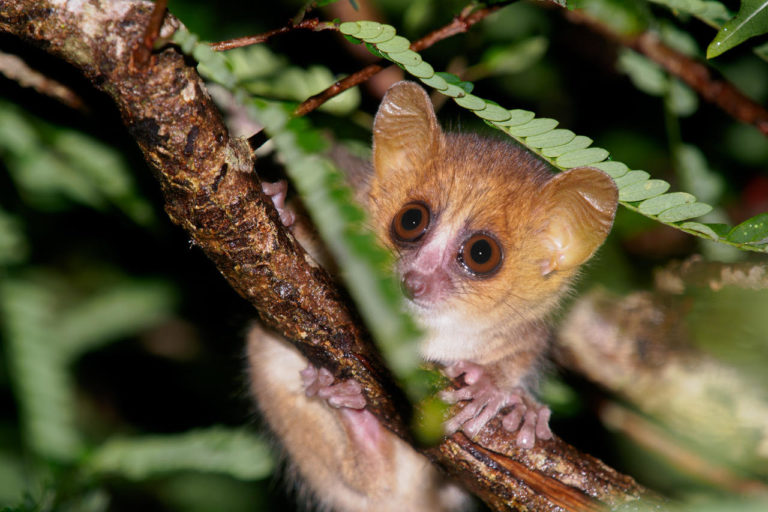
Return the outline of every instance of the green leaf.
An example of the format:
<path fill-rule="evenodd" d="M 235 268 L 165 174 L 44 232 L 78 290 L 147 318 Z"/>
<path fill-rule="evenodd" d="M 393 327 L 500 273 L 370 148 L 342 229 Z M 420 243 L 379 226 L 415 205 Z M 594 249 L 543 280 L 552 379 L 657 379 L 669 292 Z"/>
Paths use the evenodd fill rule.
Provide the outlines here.
<path fill-rule="evenodd" d="M 343 34 L 349 36 L 353 36 L 360 32 L 360 25 L 356 22 L 344 22 L 339 25 L 339 31 Z"/>
<path fill-rule="evenodd" d="M 658 215 L 659 220 L 666 223 L 671 223 L 698 217 L 705 215 L 713 210 L 713 207 L 707 204 L 698 202 L 693 202 L 695 203 L 683 204 L 666 210 Z"/>
<path fill-rule="evenodd" d="M 756 46 L 753 50 L 753 52 L 764 61 L 768 61 L 768 42 Z"/>
<path fill-rule="evenodd" d="M 377 58 L 386 58 L 389 56 L 388 55 L 384 53 L 379 51 L 376 46 L 368 42 L 364 42 L 366 48 L 371 54 Z"/>
<path fill-rule="evenodd" d="M 739 11 L 736 16 L 723 25 L 707 48 L 707 58 L 713 58 L 738 45 L 750 38 L 764 34 L 768 32 L 768 0 L 742 0 Z"/>
<path fill-rule="evenodd" d="M 476 115 L 487 121 L 496 122 L 501 122 L 509 120 L 511 117 L 511 113 L 507 110 L 497 105 L 487 102 L 486 103 L 485 108 L 475 111 Z"/>
<path fill-rule="evenodd" d="M 556 158 L 570 152 L 587 148 L 592 144 L 593 140 L 585 136 L 577 135 L 572 141 L 567 144 L 559 146 L 543 148 L 542 153 L 545 157 Z"/>
<path fill-rule="evenodd" d="M 0 266 L 4 266 L 21 263 L 27 258 L 29 250 L 28 244 L 25 236 L 22 223 L 19 219 L 0 208 Z"/>
<path fill-rule="evenodd" d="M 75 388 L 67 368 L 67 360 L 59 349 L 55 326 L 55 292 L 43 275 L 27 278 L 6 279 L 0 282 L 0 326 L 5 341 L 10 375 L 18 403 L 25 440 L 32 452 L 46 459 L 71 463 L 77 459 L 83 448 L 83 443 L 76 425 L 75 412 L 77 408 L 75 397 Z"/>
<path fill-rule="evenodd" d="M 383 25 L 382 30 L 377 36 L 373 37 L 366 37 L 365 39 L 368 43 L 373 44 L 380 44 L 390 40 L 394 38 L 396 33 L 395 28 L 389 25 Z"/>
<path fill-rule="evenodd" d="M 632 170 L 620 177 L 615 179 L 616 184 L 619 189 L 621 189 L 637 183 L 639 183 L 649 179 L 651 177 L 647 172 L 639 170 Z"/>
<path fill-rule="evenodd" d="M 61 353 L 70 361 L 87 351 L 150 327 L 169 317 L 174 309 L 177 298 L 174 289 L 169 283 L 148 280 L 144 281 L 125 278 L 104 288 L 73 304 L 62 313 L 56 329 Z"/>
<path fill-rule="evenodd" d="M 453 99 L 455 102 L 461 106 L 469 110 L 475 111 L 484 109 L 486 106 L 486 102 L 480 98 L 471 94 L 466 94 L 465 96 Z"/>
<path fill-rule="evenodd" d="M 701 223 L 695 222 L 685 222 L 680 225 L 681 228 L 695 231 L 704 235 L 712 240 L 718 240 L 720 237 L 716 231 L 712 229 L 709 225 Z"/>
<path fill-rule="evenodd" d="M 565 168 L 571 168 L 592 165 L 601 162 L 606 159 L 609 155 L 608 151 L 602 148 L 593 147 L 574 151 L 565 154 L 557 158 L 557 164 Z"/>
<path fill-rule="evenodd" d="M 670 78 L 669 83 L 669 90 L 666 98 L 670 109 L 677 115 L 681 117 L 686 117 L 694 113 L 698 108 L 698 97 L 692 89 L 676 78 Z"/>
<path fill-rule="evenodd" d="M 631 36 L 636 35 L 646 30 L 649 18 L 642 2 L 638 2 L 622 0 L 569 0 L 568 4 L 569 8 L 583 9 L 592 17 L 609 27 L 613 31 L 625 36 Z"/>
<path fill-rule="evenodd" d="M 713 26 L 719 27 L 730 18 L 730 14 L 724 5 L 720 1 L 704 0 L 649 0 L 657 4 L 664 5 L 675 12 L 680 12 L 692 15 L 700 19 Z"/>
<path fill-rule="evenodd" d="M 727 238 L 730 242 L 753 244 L 759 245 L 768 243 L 768 213 L 761 213 L 747 220 L 736 226 L 728 233 Z"/>
<path fill-rule="evenodd" d="M 613 161 L 605 161 L 591 165 L 594 167 L 605 172 L 615 179 L 619 178 L 625 175 L 630 171 L 627 165 L 621 162 Z"/>
<path fill-rule="evenodd" d="M 666 92 L 668 80 L 667 76 L 658 64 L 644 56 L 632 50 L 621 48 L 616 65 L 618 70 L 628 75 L 633 84 L 640 90 L 648 94 L 655 96 L 661 96 Z"/>
<path fill-rule="evenodd" d="M 507 127 L 506 130 L 515 137 L 525 137 L 543 134 L 553 130 L 558 124 L 557 120 L 546 118 L 537 118 L 518 126 Z"/>
<path fill-rule="evenodd" d="M 414 76 L 420 79 L 429 78 L 434 76 L 435 72 L 432 66 L 427 63 L 423 61 L 416 65 L 405 65 L 407 71 Z"/>
<path fill-rule="evenodd" d="M 56 133 L 51 145 L 54 152 L 67 161 L 78 173 L 89 181 L 96 191 L 118 207 L 137 224 L 148 226 L 155 220 L 152 206 L 139 193 L 135 185 L 131 170 L 121 154 L 114 149 L 89 136 L 72 130 L 63 130 Z"/>
<path fill-rule="evenodd" d="M 358 21 L 357 23 L 359 26 L 359 31 L 353 34 L 356 37 L 365 41 L 368 41 L 369 39 L 373 39 L 381 35 L 384 30 L 384 26 L 380 23 L 372 21 Z"/>
<path fill-rule="evenodd" d="M 641 201 L 662 194 L 668 190 L 671 185 L 665 181 L 656 179 L 651 179 L 649 180 L 633 184 L 619 189 L 619 200 L 629 202 Z"/>
<path fill-rule="evenodd" d="M 696 199 L 693 195 L 683 192 L 672 192 L 674 193 L 664 194 L 644 201 L 637 206 L 640 212 L 647 215 L 657 215 L 671 208 L 688 203 L 693 203 Z"/>
<path fill-rule="evenodd" d="M 481 58 L 481 66 L 486 70 L 489 75 L 497 76 L 507 74 L 518 73 L 527 69 L 540 60 L 545 54 L 547 50 L 549 41 L 545 36 L 534 36 L 521 41 L 509 44 L 494 46 L 488 49 Z"/>
<path fill-rule="evenodd" d="M 177 471 L 201 471 L 225 474 L 243 480 L 257 480 L 265 478 L 272 473 L 275 464 L 269 448 L 269 443 L 247 431 L 217 427 L 204 430 L 197 430 L 181 434 L 150 436 L 135 438 L 117 438 L 109 440 L 94 451 L 85 462 L 85 467 L 93 473 L 117 475 L 133 480 L 141 480 Z"/>
<path fill-rule="evenodd" d="M 401 36 L 396 36 L 391 39 L 385 42 L 376 45 L 378 49 L 382 52 L 387 53 L 392 53 L 401 52 L 410 49 L 410 41 L 405 38 Z"/>
<path fill-rule="evenodd" d="M 534 119 L 535 115 L 533 112 L 528 111 L 520 109 L 515 109 L 509 111 L 511 117 L 504 121 L 495 123 L 502 128 L 507 127 L 515 126 L 524 124 Z"/>
<path fill-rule="evenodd" d="M 697 147 L 687 144 L 680 144 L 676 149 L 674 154 L 681 187 L 689 191 L 700 200 L 707 203 L 717 203 L 725 188 L 724 178 L 709 168 L 705 155 Z"/>
<path fill-rule="evenodd" d="M 574 139 L 575 135 L 572 131 L 564 129 L 555 129 L 547 133 L 540 135 L 527 137 L 525 143 L 534 147 L 542 148 L 560 146 L 568 143 Z"/>
<path fill-rule="evenodd" d="M 449 85 L 446 80 L 442 77 L 436 73 L 432 76 L 427 78 L 420 78 L 421 82 L 442 92 L 446 90 Z"/>

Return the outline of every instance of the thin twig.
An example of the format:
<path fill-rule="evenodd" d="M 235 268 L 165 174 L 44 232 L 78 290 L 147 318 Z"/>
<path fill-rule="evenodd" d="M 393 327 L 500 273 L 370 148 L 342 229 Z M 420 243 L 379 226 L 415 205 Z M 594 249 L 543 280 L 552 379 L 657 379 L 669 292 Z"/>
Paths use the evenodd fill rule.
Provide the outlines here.
<path fill-rule="evenodd" d="M 156 0 L 149 22 L 146 27 L 143 37 L 133 50 L 132 55 L 132 63 L 139 69 L 146 67 L 148 63 L 156 40 L 157 40 L 167 8 L 167 0 Z"/>
<path fill-rule="evenodd" d="M 311 18 L 296 23 L 292 23 L 283 27 L 265 32 L 260 34 L 242 37 L 209 44 L 211 48 L 216 51 L 223 51 L 265 42 L 274 36 L 300 29 L 307 29 L 315 31 L 328 30 L 338 30 L 338 28 L 333 22 L 322 22 L 317 18 Z"/>
<path fill-rule="evenodd" d="M 452 22 L 428 34 L 410 45 L 411 50 L 420 51 L 429 47 L 442 40 L 457 34 L 466 32 L 475 24 L 501 8 L 506 4 L 496 4 L 496 5 L 473 10 L 468 7 L 464 9 L 460 15 L 455 17 Z M 338 94 L 367 80 L 385 68 L 381 63 L 374 63 L 338 81 L 319 93 L 312 96 L 300 104 L 294 111 L 294 116 L 302 116 L 318 108 L 324 103 Z"/>
<path fill-rule="evenodd" d="M 636 36 L 625 36 L 616 32 L 609 27 L 581 10 L 566 11 L 566 16 L 569 20 L 586 25 L 603 36 L 640 53 L 659 64 L 669 73 L 677 77 L 693 89 L 704 99 L 716 105 L 736 120 L 753 125 L 764 135 L 768 137 L 768 110 L 745 95 L 731 83 L 720 76 L 706 64 L 687 56 L 666 45 L 653 32 L 645 32 Z"/>
<path fill-rule="evenodd" d="M 9 54 L 0 51 L 0 73 L 7 77 L 8 79 L 16 81 L 21 87 L 31 87 L 39 93 L 53 98 L 57 100 L 71 108 L 81 110 L 88 110 L 80 96 L 67 86 L 29 67 L 25 61 L 17 56 Z"/>

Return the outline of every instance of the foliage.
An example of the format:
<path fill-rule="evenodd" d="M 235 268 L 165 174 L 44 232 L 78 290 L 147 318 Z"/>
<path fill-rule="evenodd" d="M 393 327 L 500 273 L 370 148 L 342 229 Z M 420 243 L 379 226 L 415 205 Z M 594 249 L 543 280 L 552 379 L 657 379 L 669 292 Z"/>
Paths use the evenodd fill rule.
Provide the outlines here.
<path fill-rule="evenodd" d="M 0 505 L 20 510 L 270 510 L 289 507 L 263 482 L 275 467 L 265 441 L 246 426 L 253 412 L 244 395 L 240 339 L 252 312 L 235 297 L 212 268 L 165 219 L 154 182 L 123 129 L 104 130 L 119 123 L 88 90 L 83 93 L 97 107 L 87 115 L 40 102 L 34 93 L 3 87 L 0 95 L 0 364 L 0 479 Z M 618 213 L 614 233 L 585 277 L 583 287 L 598 283 L 622 292 L 648 286 L 651 267 L 698 251 L 713 259 L 761 258 L 768 247 L 768 156 L 764 135 L 730 120 L 648 58 L 625 48 L 615 52 L 601 39 L 569 22 L 561 10 L 526 1 L 507 6 L 463 35 L 447 39 L 419 54 L 409 50 L 409 41 L 447 24 L 465 6 L 460 2 L 382 0 L 375 3 L 383 22 L 338 23 L 358 47 L 327 31 L 286 33 L 263 45 L 217 54 L 188 33 L 178 32 L 175 40 L 195 57 L 208 80 L 223 85 L 251 118 L 266 127 L 280 160 L 345 272 L 346 283 L 369 324 L 396 370 L 420 397 L 423 376 L 416 374 L 412 325 L 399 314 L 397 283 L 379 273 L 391 257 L 375 248 L 338 170 L 323 156 L 328 132 L 348 146 L 368 147 L 376 88 L 347 91 L 306 120 L 289 119 L 294 105 L 368 62 L 350 50 L 366 48 L 443 94 L 434 98 L 442 119 L 470 130 L 500 131 L 559 169 L 588 164 L 602 168 L 616 179 L 625 208 Z M 719 29 L 717 70 L 760 103 L 768 101 L 768 75 L 764 64 L 743 48 L 760 54 L 766 2 L 744 1 L 736 14 L 717 0 L 580 0 L 567 3 L 611 30 L 630 38 L 651 29 L 669 46 L 699 59 Z M 760 312 L 766 303 L 764 290 L 734 294 L 701 292 L 685 320 L 694 338 L 734 367 L 758 373 L 765 366 L 766 342 Z M 222 8 L 208 1 L 170 1 L 170 8 L 193 32 L 220 39 L 276 29 L 314 2 L 277 3 L 265 10 L 243 1 Z M 549 378 L 541 388 L 555 410 L 555 428 L 616 466 L 642 458 L 638 451 L 621 451 L 614 435 L 601 431 L 602 447 L 595 446 L 595 424 L 580 398 L 580 383 Z M 700 496 L 696 509 L 762 509 L 721 496 L 716 504 L 702 504 L 703 487 L 656 463 L 640 475 L 681 482 L 668 492 Z M 334 19 L 342 2 L 323 1 L 308 15 Z M 438 405 L 425 401 L 425 412 Z"/>
<path fill-rule="evenodd" d="M 748 39 L 768 32 L 768 2 L 764 0 L 742 0 L 739 12 L 722 26 L 713 40 L 707 48 L 707 58 L 714 58 L 742 43 Z"/>

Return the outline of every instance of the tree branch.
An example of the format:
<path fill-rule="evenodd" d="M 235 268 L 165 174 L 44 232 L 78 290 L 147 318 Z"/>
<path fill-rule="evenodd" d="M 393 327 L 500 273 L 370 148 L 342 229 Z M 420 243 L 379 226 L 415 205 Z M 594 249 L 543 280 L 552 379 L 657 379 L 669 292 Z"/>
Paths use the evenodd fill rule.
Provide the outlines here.
<path fill-rule="evenodd" d="M 154 4 L 137 0 L 92 0 L 86 3 L 55 0 L 4 0 L 0 6 L 0 30 L 14 34 L 73 64 L 92 82 L 112 98 L 158 180 L 165 198 L 167 213 L 211 259 L 231 286 L 257 309 L 264 322 L 290 340 L 315 364 L 327 367 L 339 378 L 356 378 L 363 387 L 369 409 L 392 431 L 407 439 L 403 400 L 357 319 L 328 275 L 310 262 L 302 248 L 282 226 L 273 205 L 264 197 L 253 169 L 254 159 L 246 141 L 230 137 L 199 76 L 174 47 L 149 56 L 144 66 L 130 58 L 134 47 L 142 41 Z M 427 452 L 434 460 L 497 510 L 525 509 L 546 510 L 595 510 L 637 499 L 648 493 L 635 482 L 557 439 L 539 443 L 534 450 L 519 450 L 496 420 L 472 442 L 459 432 Z M 166 37 L 181 24 L 167 15 L 159 36 Z"/>
<path fill-rule="evenodd" d="M 337 30 L 335 23 L 323 22 L 316 18 L 312 18 L 294 23 L 256 35 L 247 36 L 218 42 L 209 44 L 214 51 L 223 51 L 251 45 L 263 43 L 267 41 L 276 35 L 287 33 L 294 30 L 305 29 L 316 31 L 325 30 Z"/>
<path fill-rule="evenodd" d="M 697 92 L 701 97 L 717 106 L 736 120 L 753 125 L 764 135 L 768 137 L 768 110 L 745 95 L 732 84 L 715 73 L 710 67 L 666 45 L 653 32 L 644 32 L 638 35 L 626 36 L 614 31 L 608 26 L 591 17 L 583 11 L 571 10 L 565 12 L 567 18 L 574 22 L 584 24 L 605 37 L 643 54 L 660 65 L 669 73 L 677 77 Z"/>

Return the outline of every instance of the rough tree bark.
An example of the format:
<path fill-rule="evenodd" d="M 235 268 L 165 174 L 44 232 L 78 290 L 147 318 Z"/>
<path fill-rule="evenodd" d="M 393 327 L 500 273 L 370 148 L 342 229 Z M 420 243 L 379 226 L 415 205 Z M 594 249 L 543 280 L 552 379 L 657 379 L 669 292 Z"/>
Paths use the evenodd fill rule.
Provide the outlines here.
<path fill-rule="evenodd" d="M 96 86 L 112 98 L 160 184 L 165 200 L 167 213 L 211 259 L 233 288 L 256 308 L 264 322 L 294 342 L 313 363 L 330 368 L 339 378 L 356 378 L 362 385 L 371 411 L 390 429 L 407 439 L 405 403 L 357 319 L 328 275 L 313 264 L 289 232 L 284 230 L 271 203 L 263 196 L 254 169 L 254 159 L 245 140 L 230 137 L 199 76 L 174 47 L 153 54 L 146 65 L 133 60 L 134 50 L 140 43 L 152 10 L 152 3 L 136 0 L 0 0 L 0 30 L 13 34 L 71 63 Z M 534 450 L 519 450 L 496 420 L 473 441 L 458 432 L 426 453 L 496 510 L 600 510 L 638 499 L 649 494 L 634 481 L 557 439 L 538 443 Z M 161 34 L 167 35 L 180 25 L 177 19 L 167 15 Z"/>

